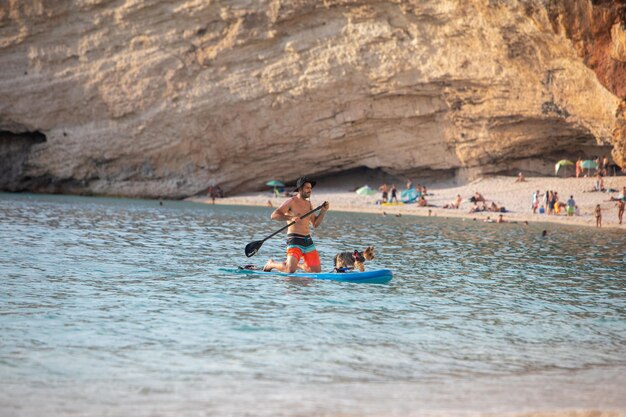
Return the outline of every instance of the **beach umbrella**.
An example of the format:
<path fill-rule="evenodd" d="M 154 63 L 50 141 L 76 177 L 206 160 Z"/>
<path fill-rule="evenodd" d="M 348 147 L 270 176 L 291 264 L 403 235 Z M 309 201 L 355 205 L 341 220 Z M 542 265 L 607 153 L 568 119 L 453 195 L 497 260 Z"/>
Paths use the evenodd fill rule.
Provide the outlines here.
<path fill-rule="evenodd" d="M 277 198 L 280 194 L 278 188 L 281 188 L 285 186 L 284 183 L 278 180 L 271 180 L 267 182 L 266 181 L 266 185 L 274 188 L 274 194 Z"/>
<path fill-rule="evenodd" d="M 377 191 L 371 188 L 367 185 L 363 186 L 358 189 L 356 191 L 357 194 L 362 195 L 369 196 L 373 195 L 377 193 Z"/>
<path fill-rule="evenodd" d="M 271 180 L 267 182 L 266 181 L 266 185 L 272 187 L 283 187 L 286 185 L 282 182 L 277 180 Z"/>
<path fill-rule="evenodd" d="M 564 159 L 559 161 L 555 164 L 555 175 L 557 175 L 559 171 L 562 166 L 574 165 L 574 163 L 573 162 L 569 160 Z"/>
<path fill-rule="evenodd" d="M 583 162 L 582 160 L 581 167 L 584 169 L 596 169 L 597 167 L 597 165 L 595 161 L 591 160 L 584 160 Z"/>
<path fill-rule="evenodd" d="M 591 169 L 597 169 L 597 164 L 595 161 L 591 160 L 583 160 L 581 164 L 581 168 L 586 169 L 588 170 L 587 173 L 589 176 L 589 170 Z"/>
<path fill-rule="evenodd" d="M 405 203 L 407 203 L 414 202 L 417 198 L 417 192 L 414 188 L 410 188 L 401 192 L 401 201 Z"/>

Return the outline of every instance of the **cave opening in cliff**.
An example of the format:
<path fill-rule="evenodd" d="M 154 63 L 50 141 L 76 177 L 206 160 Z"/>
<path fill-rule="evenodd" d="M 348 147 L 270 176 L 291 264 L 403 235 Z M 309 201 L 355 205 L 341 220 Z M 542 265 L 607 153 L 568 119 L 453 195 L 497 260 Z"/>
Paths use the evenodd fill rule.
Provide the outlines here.
<path fill-rule="evenodd" d="M 0 165 L 0 190 L 15 191 L 20 190 L 22 186 L 20 184 L 23 178 L 24 167 L 28 159 L 32 146 L 47 141 L 46 135 L 38 131 L 17 133 L 6 130 L 0 130 L 0 160 L 3 162 Z"/>
<path fill-rule="evenodd" d="M 348 188 L 351 192 L 355 188 L 365 185 L 375 188 L 383 184 L 393 184 L 403 189 L 407 179 L 411 179 L 415 183 L 422 181 L 437 181 L 454 179 L 457 173 L 456 169 L 437 170 L 426 168 L 417 168 L 410 170 L 399 171 L 385 168 L 371 168 L 362 166 L 329 173 L 320 173 L 315 176 L 319 184 L 323 184 L 325 187 Z"/>
<path fill-rule="evenodd" d="M 17 133 L 5 130 L 0 130 L 0 144 L 5 144 L 11 142 L 17 142 L 33 144 L 46 142 L 47 140 L 46 135 L 38 131 Z"/>
<path fill-rule="evenodd" d="M 612 145 L 593 144 L 590 140 L 582 140 L 590 138 L 582 138 L 577 141 L 571 140 L 566 143 L 561 143 L 556 148 L 544 149 L 534 155 L 496 160 L 482 166 L 482 173 L 486 175 L 495 175 L 514 176 L 521 171 L 526 175 L 537 176 L 551 176 L 555 175 L 554 170 L 555 162 L 563 160 L 568 160 L 574 162 L 580 158 L 584 160 L 607 157 L 613 166 L 614 164 L 611 157 Z M 573 169 L 570 169 L 568 173 L 573 175 Z M 552 140 L 545 143 L 553 143 L 557 140 Z M 515 151 L 509 154 L 515 154 Z"/>

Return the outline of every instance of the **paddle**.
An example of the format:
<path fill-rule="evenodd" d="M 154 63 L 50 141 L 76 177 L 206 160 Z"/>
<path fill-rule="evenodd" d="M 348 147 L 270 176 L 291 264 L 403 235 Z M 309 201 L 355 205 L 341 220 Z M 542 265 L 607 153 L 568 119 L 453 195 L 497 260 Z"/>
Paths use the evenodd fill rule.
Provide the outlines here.
<path fill-rule="evenodd" d="M 245 250 L 246 257 L 250 257 L 255 255 L 261 247 L 264 242 L 297 222 L 293 221 L 275 232 L 267 237 L 259 241 L 253 241 L 246 245 Z M 326 202 L 312 210 L 301 216 L 300 219 L 303 219 L 318 210 L 322 208 L 326 203 Z"/>

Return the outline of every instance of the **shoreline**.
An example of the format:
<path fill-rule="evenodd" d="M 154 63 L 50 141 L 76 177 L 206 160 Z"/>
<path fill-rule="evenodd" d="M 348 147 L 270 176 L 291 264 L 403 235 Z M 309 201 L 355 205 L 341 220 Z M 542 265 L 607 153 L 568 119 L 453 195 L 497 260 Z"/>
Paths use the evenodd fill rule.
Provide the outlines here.
<path fill-rule="evenodd" d="M 435 217 L 473 219 L 484 221 L 488 218 L 495 220 L 501 213 L 505 222 L 549 223 L 596 228 L 594 212 L 596 204 L 600 204 L 602 211 L 602 229 L 626 230 L 626 218 L 619 226 L 617 214 L 618 210 L 615 201 L 608 201 L 612 197 L 617 197 L 618 192 L 590 192 L 596 179 L 592 177 L 578 178 L 530 177 L 524 182 L 515 182 L 516 177 L 502 176 L 481 178 L 465 184 L 457 185 L 450 181 L 434 182 L 427 185 L 427 201 L 433 207 L 420 207 L 416 204 L 392 205 L 380 205 L 375 202 L 381 198 L 380 192 L 372 196 L 357 195 L 353 190 L 364 185 L 355 178 L 346 180 L 343 185 L 324 186 L 321 182 L 314 188 L 311 198 L 314 206 L 324 201 L 330 201 L 330 211 L 369 213 L 392 216 L 398 215 L 429 216 Z M 543 193 L 547 190 L 558 191 L 560 201 L 566 201 L 572 194 L 580 211 L 580 215 L 569 216 L 563 215 L 532 214 L 531 197 L 535 189 Z M 288 196 L 275 197 L 272 190 L 240 194 L 216 199 L 214 204 L 225 205 L 278 207 Z M 493 202 L 506 208 L 508 212 L 468 212 L 473 205 L 468 199 L 479 191 L 489 203 Z M 626 176 L 604 177 L 605 188 L 619 190 L 626 186 Z M 443 205 L 451 203 L 458 194 L 463 198 L 459 209 L 444 209 Z M 190 197 L 184 201 L 212 204 L 211 197 Z M 399 194 L 404 188 L 404 184 L 397 184 Z M 377 189 L 380 184 L 368 184 L 372 188 Z"/>

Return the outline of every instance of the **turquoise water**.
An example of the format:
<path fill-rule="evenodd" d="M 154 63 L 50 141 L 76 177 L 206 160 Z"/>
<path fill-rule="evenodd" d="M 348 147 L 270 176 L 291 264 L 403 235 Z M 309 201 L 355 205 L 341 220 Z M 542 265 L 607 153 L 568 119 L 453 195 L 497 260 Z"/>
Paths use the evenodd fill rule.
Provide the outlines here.
<path fill-rule="evenodd" d="M 268 240 L 254 259 L 244 257 L 245 244 L 263 238 L 282 225 L 269 220 L 270 208 L 250 208 L 117 199 L 0 194 L 0 416 L 80 415 L 135 416 L 284 416 L 327 415 L 400 416 L 449 415 L 593 408 L 626 410 L 626 234 L 617 231 L 547 225 L 493 224 L 431 218 L 380 216 L 331 212 L 314 236 L 326 270 L 336 252 L 375 244 L 378 256 L 367 268 L 391 268 L 395 277 L 388 285 L 360 285 L 336 282 L 229 275 L 217 269 L 283 257 L 283 237 Z"/>

